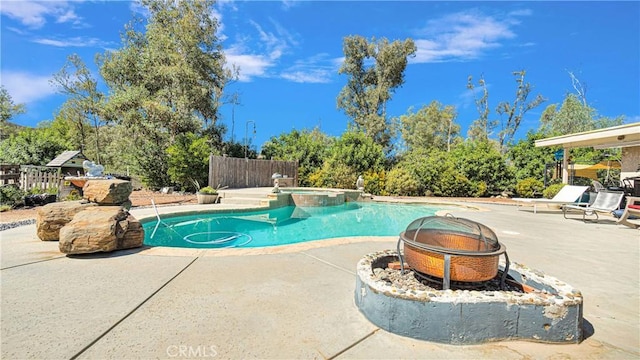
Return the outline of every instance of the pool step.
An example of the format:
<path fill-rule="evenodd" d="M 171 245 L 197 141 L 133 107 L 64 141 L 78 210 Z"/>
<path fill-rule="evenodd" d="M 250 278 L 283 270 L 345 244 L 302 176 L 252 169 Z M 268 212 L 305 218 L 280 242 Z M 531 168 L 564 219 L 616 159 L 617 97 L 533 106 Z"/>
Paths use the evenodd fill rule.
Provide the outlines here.
<path fill-rule="evenodd" d="M 247 205 L 264 206 L 268 206 L 268 203 L 265 204 L 264 202 L 269 200 L 264 197 L 245 197 L 234 196 L 230 197 L 220 197 L 220 203 L 225 204 L 238 204 Z"/>
<path fill-rule="evenodd" d="M 237 190 L 225 191 L 220 191 L 220 203 L 230 204 L 254 205 L 257 207 L 279 207 L 289 205 L 289 194 L 277 194 L 271 193 L 270 189 L 244 189 L 241 191 Z"/>
<path fill-rule="evenodd" d="M 261 188 L 249 188 L 247 189 L 233 189 L 220 191 L 220 203 L 227 204 L 250 205 L 258 207 L 269 207 L 268 196 L 270 190 Z"/>
<path fill-rule="evenodd" d="M 245 189 L 237 190 L 228 190 L 220 191 L 221 196 L 224 198 L 252 198 L 257 199 L 255 198 L 265 199 L 269 192 L 264 190 L 256 189 Z"/>

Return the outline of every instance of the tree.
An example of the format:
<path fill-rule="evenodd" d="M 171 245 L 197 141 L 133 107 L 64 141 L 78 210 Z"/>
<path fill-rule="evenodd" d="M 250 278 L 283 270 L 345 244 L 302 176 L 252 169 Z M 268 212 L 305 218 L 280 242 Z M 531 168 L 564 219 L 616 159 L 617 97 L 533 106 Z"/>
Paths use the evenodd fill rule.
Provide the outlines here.
<path fill-rule="evenodd" d="M 53 76 L 51 83 L 58 88 L 60 92 L 68 97 L 59 115 L 67 117 L 74 125 L 80 136 L 80 142 L 77 147 L 83 151 L 86 145 L 85 123 L 92 123 L 95 135 L 95 159 L 101 164 L 101 154 L 99 130 L 101 126 L 104 122 L 102 118 L 102 104 L 104 96 L 97 88 L 97 80 L 95 80 L 81 58 L 77 54 L 73 54 L 68 57 L 67 61 L 61 70 Z"/>
<path fill-rule="evenodd" d="M 571 79 L 572 85 L 572 86 L 576 92 L 577 97 L 581 100 L 583 106 L 587 106 L 588 104 L 586 98 L 587 89 L 587 85 L 579 80 L 573 71 L 567 71 Z"/>
<path fill-rule="evenodd" d="M 224 143 L 222 153 L 230 157 L 243 158 L 245 154 L 246 147 L 243 143 L 236 141 L 230 140 L 225 142 Z M 257 153 L 253 149 L 249 149 L 247 154 L 248 158 L 257 158 Z"/>
<path fill-rule="evenodd" d="M 480 86 L 482 90 L 482 96 L 478 97 L 475 96 L 475 87 L 473 84 L 471 75 L 468 78 L 467 88 L 474 94 L 474 102 L 479 115 L 479 118 L 472 123 L 468 131 L 468 137 L 472 140 L 487 141 L 492 134 L 497 124 L 497 120 L 489 120 L 488 90 L 483 76 L 482 75 L 478 81 L 478 86 Z"/>
<path fill-rule="evenodd" d="M 15 104 L 10 94 L 4 87 L 0 85 L 0 140 L 10 136 L 12 134 L 19 132 L 19 126 L 11 123 L 10 121 L 14 116 L 25 113 L 26 111 L 24 104 Z"/>
<path fill-rule="evenodd" d="M 126 126 L 115 124 L 106 124 L 100 128 L 101 140 L 101 154 L 100 158 L 105 168 L 105 172 L 137 176 L 143 173 L 139 170 L 139 163 L 137 147 L 140 142 L 138 139 L 139 135 L 130 131 Z M 85 155 L 90 159 L 95 158 L 90 146 Z M 92 133 L 88 133 L 88 142 L 92 143 Z"/>
<path fill-rule="evenodd" d="M 424 106 L 414 113 L 412 108 L 408 109 L 408 114 L 400 116 L 399 120 L 402 137 L 409 151 L 418 148 L 436 148 L 442 150 L 450 151 L 452 143 L 459 133 L 461 127 L 454 122 L 457 115 L 454 107 L 450 105 L 444 106 L 440 103 L 436 101 L 432 101 L 428 106 Z"/>
<path fill-rule="evenodd" d="M 115 51 L 110 51 L 98 57 L 101 73 L 111 91 L 105 110 L 107 118 L 125 126 L 136 135 L 136 150 L 146 149 L 147 154 L 139 159 L 139 166 L 145 178 L 158 186 L 170 179 L 157 165 L 166 160 L 166 150 L 175 140 L 178 135 L 191 132 L 196 133 L 205 125 L 215 125 L 222 94 L 227 81 L 233 77 L 233 72 L 224 69 L 225 58 L 217 36 L 218 20 L 212 16 L 213 1 L 180 1 L 144 0 L 143 5 L 149 9 L 149 16 L 144 33 L 136 30 L 136 22 L 129 23 L 122 37 L 123 47 Z"/>
<path fill-rule="evenodd" d="M 595 114 L 595 110 L 588 106 L 584 106 L 575 94 L 568 93 L 565 97 L 559 109 L 556 104 L 549 105 L 544 111 L 540 119 L 540 129 L 546 134 L 551 136 L 562 135 L 590 130 L 594 129 L 593 118 Z"/>
<path fill-rule="evenodd" d="M 15 104 L 11 96 L 8 92 L 4 86 L 0 86 L 0 125 L 3 125 L 9 121 L 15 116 L 26 112 L 25 104 Z"/>
<path fill-rule="evenodd" d="M 503 153 L 505 152 L 505 146 L 511 143 L 516 132 L 519 129 L 522 119 L 527 112 L 539 106 L 543 102 L 547 100 L 539 94 L 532 100 L 527 103 L 527 99 L 531 91 L 531 84 L 525 82 L 526 71 L 522 70 L 513 72 L 517 84 L 515 97 L 512 102 L 503 101 L 498 104 L 496 111 L 501 116 L 501 130 L 498 135 L 500 148 Z"/>
<path fill-rule="evenodd" d="M 489 139 L 498 125 L 500 125 L 500 130 L 497 135 L 500 148 L 502 153 L 506 153 L 506 146 L 511 143 L 516 133 L 525 114 L 530 110 L 538 106 L 546 100 L 541 95 L 537 95 L 532 101 L 526 102 L 531 90 L 531 85 L 524 80 L 527 71 L 522 70 L 513 72 L 517 84 L 515 96 L 512 102 L 504 101 L 500 102 L 496 108 L 496 113 L 500 116 L 500 120 L 489 120 L 489 112 L 488 92 L 485 80 L 482 76 L 477 84 L 482 88 L 482 96 L 475 99 L 476 106 L 479 114 L 479 118 L 473 122 L 469 130 L 468 134 L 471 140 L 479 140 L 483 141 Z M 475 87 L 473 84 L 471 75 L 469 76 L 467 86 L 468 89 L 475 93 Z"/>
<path fill-rule="evenodd" d="M 572 93 L 568 93 L 559 109 L 556 104 L 549 105 L 544 111 L 540 119 L 540 131 L 549 136 L 556 136 L 587 131 L 623 124 L 623 117 L 612 118 L 604 117 L 598 117 L 595 109 L 583 103 L 578 95 Z"/>
<path fill-rule="evenodd" d="M 345 59 L 338 73 L 348 75 L 347 83 L 338 95 L 337 102 L 338 109 L 342 109 L 352 120 L 356 130 L 362 131 L 376 142 L 384 147 L 388 146 L 392 135 L 387 122 L 386 105 L 391 98 L 396 89 L 404 83 L 404 71 L 408 62 L 407 58 L 414 55 L 417 49 L 412 39 L 407 39 L 403 42 L 397 40 L 390 43 L 385 37 L 378 41 L 374 38 L 369 41 L 358 35 L 345 37 L 343 45 Z"/>
<path fill-rule="evenodd" d="M 554 153 L 557 149 L 553 147 L 535 147 L 535 141 L 546 137 L 541 131 L 535 132 L 529 131 L 524 139 L 519 140 L 514 146 L 512 146 L 507 154 L 515 171 L 515 180 L 520 181 L 529 178 L 533 178 L 539 181 L 544 181 L 544 171 L 546 163 L 554 163 Z"/>
<path fill-rule="evenodd" d="M 66 144 L 66 147 L 76 150 L 81 150 L 83 154 L 89 156 L 89 158 L 94 158 L 88 155 L 83 148 L 78 145 L 82 144 L 81 135 L 90 130 L 90 125 L 81 122 L 82 126 L 79 130 L 76 126 L 78 124 L 71 120 L 69 115 L 65 112 L 66 108 L 63 106 L 58 112 L 54 114 L 54 119 L 51 121 L 44 121 L 38 124 L 39 127 L 47 127 L 49 131 L 53 133 L 58 138 L 60 142 Z"/>
<path fill-rule="evenodd" d="M 44 166 L 63 151 L 70 150 L 62 140 L 52 131 L 46 126 L 41 128 L 24 128 L 19 133 L 12 135 L 7 139 L 0 142 L 0 163 Z"/>

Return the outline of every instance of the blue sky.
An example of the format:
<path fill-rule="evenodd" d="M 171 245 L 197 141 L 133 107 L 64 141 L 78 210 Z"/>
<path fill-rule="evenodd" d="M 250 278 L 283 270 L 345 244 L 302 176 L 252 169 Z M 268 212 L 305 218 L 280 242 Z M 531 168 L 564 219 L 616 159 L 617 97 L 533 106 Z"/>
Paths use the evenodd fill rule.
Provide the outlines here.
<path fill-rule="evenodd" d="M 586 99 L 603 117 L 625 116 L 625 123 L 640 121 L 640 2 L 502 2 L 292 1 L 224 1 L 216 4 L 214 15 L 220 19 L 219 35 L 229 63 L 235 63 L 240 69 L 240 80 L 228 87 L 228 92 L 239 92 L 241 104 L 234 107 L 234 139 L 242 141 L 248 128 L 250 134 L 255 121 L 256 134 L 252 141 L 258 147 L 271 137 L 295 129 L 310 129 L 317 126 L 330 135 L 339 135 L 347 128 L 348 118 L 336 108 L 336 97 L 346 82 L 346 76 L 337 74 L 343 55 L 342 49 L 343 37 L 351 35 L 391 39 L 413 38 L 419 50 L 406 69 L 404 85 L 397 90 L 387 110 L 390 117 L 406 114 L 409 107 L 419 108 L 434 100 L 456 107 L 463 135 L 477 115 L 471 92 L 466 89 L 467 78 L 483 76 L 488 85 L 491 110 L 501 101 L 512 101 L 515 90 L 513 71 L 526 70 L 526 80 L 534 86 L 530 99 L 540 94 L 549 100 L 527 114 L 517 135 L 523 136 L 527 130 L 537 128 L 539 116 L 547 105 L 561 102 L 567 92 L 574 92 L 569 72 L 573 72 L 587 88 Z M 78 53 L 98 77 L 94 60 L 95 54 L 120 48 L 120 33 L 134 13 L 142 13 L 139 4 L 125 1 L 4 1 L 0 2 L 1 22 L 1 82 L 17 102 L 26 104 L 28 112 L 13 119 L 15 123 L 32 127 L 42 120 L 50 120 L 65 100 L 48 82 L 52 75 L 60 70 L 69 54 Z M 228 127 L 227 139 L 232 135 L 232 105 L 221 108 L 222 120 Z"/>

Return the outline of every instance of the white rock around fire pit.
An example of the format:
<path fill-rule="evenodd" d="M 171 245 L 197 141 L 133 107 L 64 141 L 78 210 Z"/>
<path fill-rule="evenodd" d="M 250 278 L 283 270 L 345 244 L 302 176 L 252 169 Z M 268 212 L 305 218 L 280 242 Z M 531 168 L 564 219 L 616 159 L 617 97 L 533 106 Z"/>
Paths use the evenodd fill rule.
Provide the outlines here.
<path fill-rule="evenodd" d="M 481 286 L 479 290 L 438 290 L 419 283 L 404 282 L 400 284 L 390 279 L 389 270 L 389 263 L 400 261 L 396 251 L 388 250 L 367 255 L 360 260 L 357 266 L 355 301 L 358 308 L 371 322 L 383 329 L 404 336 L 441 343 L 458 344 L 470 344 L 506 340 L 526 340 L 557 343 L 579 343 L 583 338 L 582 297 L 580 292 L 569 285 L 555 278 L 512 262 L 508 271 L 510 287 L 503 290 L 487 290 Z M 500 270 L 504 270 L 504 262 L 500 263 Z M 410 274 L 403 274 L 404 279 Z"/>

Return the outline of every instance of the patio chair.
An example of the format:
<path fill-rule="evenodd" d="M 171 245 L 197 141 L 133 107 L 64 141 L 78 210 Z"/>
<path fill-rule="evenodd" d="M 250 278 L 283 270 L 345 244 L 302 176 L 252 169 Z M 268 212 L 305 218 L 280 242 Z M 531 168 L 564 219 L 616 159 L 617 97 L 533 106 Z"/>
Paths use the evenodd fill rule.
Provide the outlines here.
<path fill-rule="evenodd" d="M 606 188 L 603 184 L 596 180 L 593 180 L 592 182 L 592 186 L 594 190 L 594 192 L 599 192 L 603 190 L 606 190 Z"/>
<path fill-rule="evenodd" d="M 534 214 L 537 213 L 537 204 L 544 204 L 560 205 L 569 204 L 579 204 L 579 200 L 584 192 L 590 187 L 586 186 L 583 186 L 565 185 L 552 199 L 540 198 L 513 198 L 512 200 L 516 201 L 517 209 L 520 210 L 520 207 L 526 204 L 533 205 L 534 209 Z"/>
<path fill-rule="evenodd" d="M 603 191 L 598 192 L 594 201 L 593 204 L 585 206 L 573 205 L 568 204 L 563 206 L 563 214 L 566 219 L 567 217 L 567 211 L 573 210 L 582 212 L 583 219 L 586 223 L 586 216 L 590 216 L 595 215 L 597 221 L 599 218 L 598 213 L 610 213 L 619 208 L 621 202 L 624 196 L 624 192 L 601 190 Z"/>
<path fill-rule="evenodd" d="M 640 228 L 640 221 L 636 223 L 628 221 L 631 219 L 640 219 L 640 197 L 633 197 L 629 196 L 627 199 L 627 204 L 624 211 L 620 217 L 617 221 L 617 223 L 633 228 Z"/>

